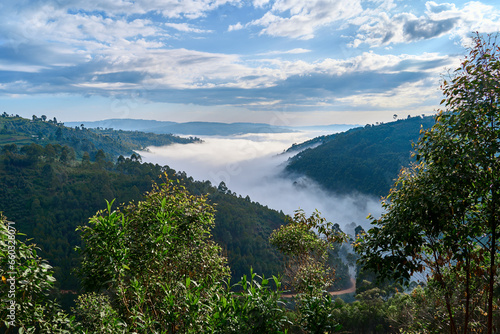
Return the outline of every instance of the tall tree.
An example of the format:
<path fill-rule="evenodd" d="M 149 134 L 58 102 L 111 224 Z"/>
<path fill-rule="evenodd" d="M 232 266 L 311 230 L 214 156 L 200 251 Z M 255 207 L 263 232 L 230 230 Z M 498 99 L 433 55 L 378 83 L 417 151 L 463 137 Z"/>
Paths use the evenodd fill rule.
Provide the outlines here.
<path fill-rule="evenodd" d="M 333 282 L 335 271 L 328 264 L 328 260 L 329 250 L 335 246 L 343 243 L 346 239 L 345 234 L 337 230 L 331 222 L 327 222 L 325 218 L 321 217 L 320 213 L 316 210 L 308 219 L 303 210 L 297 210 L 292 218 L 289 219 L 288 223 L 273 231 L 269 239 L 272 246 L 276 247 L 280 252 L 287 256 L 286 272 L 285 273 L 293 289 L 299 293 L 310 293 L 314 295 L 320 294 L 329 288 Z"/>
<path fill-rule="evenodd" d="M 472 314 L 476 311 L 476 304 L 471 299 L 471 286 L 479 281 L 485 294 L 488 316 L 480 321 L 489 334 L 493 332 L 493 317 L 496 300 L 494 296 L 497 275 L 500 204 L 500 48 L 495 44 L 496 37 L 475 35 L 469 54 L 443 84 L 444 98 L 441 103 L 445 108 L 437 114 L 435 127 L 424 132 L 416 147 L 417 165 L 403 170 L 384 204 L 387 212 L 373 222 L 375 226 L 358 246 L 362 261 L 366 266 L 379 272 L 381 276 L 408 280 L 414 272 L 430 272 L 430 280 L 438 283 L 445 302 L 449 319 L 449 329 L 451 333 L 468 332 Z M 464 307 L 455 307 L 453 300 L 464 301 Z M 457 290 L 456 280 L 465 288 Z"/>

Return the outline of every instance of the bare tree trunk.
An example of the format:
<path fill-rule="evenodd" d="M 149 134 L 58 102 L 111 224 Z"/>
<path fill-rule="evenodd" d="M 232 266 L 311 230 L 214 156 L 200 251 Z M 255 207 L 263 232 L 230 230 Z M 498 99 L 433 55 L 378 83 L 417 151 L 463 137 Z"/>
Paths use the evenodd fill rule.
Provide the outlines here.
<path fill-rule="evenodd" d="M 469 319 L 470 301 L 470 255 L 471 257 L 469 250 L 467 249 L 468 255 L 467 253 L 466 260 L 466 300 L 465 309 L 464 330 L 464 334 L 467 334 L 468 332 Z"/>
<path fill-rule="evenodd" d="M 453 334 L 458 334 L 456 327 L 455 321 L 452 310 L 451 303 L 451 297 L 449 293 L 440 270 L 441 267 L 438 261 L 438 257 L 436 256 L 436 252 L 433 253 L 436 265 L 437 278 L 444 292 L 444 294 L 445 302 L 450 321 L 450 333 Z"/>

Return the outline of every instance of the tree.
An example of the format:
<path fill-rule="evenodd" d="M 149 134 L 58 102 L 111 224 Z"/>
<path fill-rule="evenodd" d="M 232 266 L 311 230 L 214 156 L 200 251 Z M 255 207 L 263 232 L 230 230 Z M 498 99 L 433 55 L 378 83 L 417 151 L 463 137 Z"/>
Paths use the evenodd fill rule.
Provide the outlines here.
<path fill-rule="evenodd" d="M 99 149 L 96 153 L 95 157 L 95 161 L 99 166 L 103 166 L 105 164 L 106 160 L 106 156 L 103 150 L 101 149 Z"/>
<path fill-rule="evenodd" d="M 487 318 L 473 319 L 489 333 L 493 333 L 493 317 L 498 298 L 494 298 L 498 268 L 498 253 L 500 217 L 500 49 L 495 43 L 495 38 L 476 35 L 469 53 L 460 66 L 442 85 L 445 97 L 441 102 L 445 109 L 440 111 L 432 129 L 423 132 L 416 146 L 417 165 L 402 170 L 384 205 L 386 212 L 381 218 L 372 220 L 375 225 L 357 247 L 365 266 L 376 271 L 383 277 L 409 280 L 414 272 L 430 272 L 429 284 L 436 282 L 444 299 L 449 319 L 449 331 L 456 334 L 459 330 L 468 333 L 472 314 L 479 314 L 475 300 L 483 298 L 487 308 Z M 479 285 L 484 294 L 478 298 L 472 296 L 470 287 Z M 464 305 L 454 305 L 454 300 L 464 300 Z"/>
<path fill-rule="evenodd" d="M 83 165 L 87 165 L 90 164 L 90 156 L 88 152 L 86 151 L 85 151 L 82 156 L 82 163 Z"/>
<path fill-rule="evenodd" d="M 56 131 L 56 138 L 58 141 L 62 140 L 63 134 L 61 127 L 58 127 Z"/>
<path fill-rule="evenodd" d="M 53 289 L 55 281 L 52 268 L 47 262 L 37 255 L 39 248 L 32 244 L 27 244 L 18 238 L 20 234 L 16 232 L 15 223 L 7 221 L 5 217 L 0 212 L 0 272 L 2 288 L 0 290 L 0 331 L 4 333 L 12 332 L 27 333 L 75 333 L 77 328 L 73 318 L 64 313 L 59 306 L 49 295 L 49 291 Z"/>
<path fill-rule="evenodd" d="M 214 211 L 205 198 L 191 195 L 182 187 L 178 186 L 167 180 L 163 185 L 153 185 L 153 190 L 145 195 L 145 200 L 112 210 L 112 203 L 108 203 L 108 212 L 100 212 L 90 220 L 88 225 L 79 227 L 85 246 L 82 251 L 82 261 L 81 272 L 83 286 L 89 291 L 106 292 L 118 305 L 116 309 L 120 318 L 132 330 L 144 333 L 155 332 L 187 332 L 188 327 L 193 332 L 199 331 L 207 324 L 210 310 L 207 306 L 216 291 L 222 291 L 221 281 L 230 274 L 225 259 L 221 254 L 221 248 L 210 240 L 210 230 L 214 224 Z"/>
<path fill-rule="evenodd" d="M 331 295 L 325 292 L 334 283 L 335 270 L 328 265 L 329 252 L 334 246 L 347 240 L 346 235 L 335 228 L 333 224 L 325 220 L 317 210 L 308 218 L 303 210 L 297 210 L 293 217 L 289 219 L 288 223 L 273 231 L 269 239 L 271 244 L 287 257 L 286 262 L 285 276 L 293 289 L 298 294 L 297 301 L 297 306 L 301 327 L 308 333 L 329 333 L 337 328 L 337 324 L 331 316 Z"/>
<path fill-rule="evenodd" d="M 222 193 L 227 193 L 228 191 L 228 189 L 224 181 L 221 181 L 218 186 L 217 190 Z"/>
<path fill-rule="evenodd" d="M 141 162 L 142 160 L 141 156 L 139 154 L 133 153 L 130 158 L 132 160 L 130 161 L 137 162 Z"/>
<path fill-rule="evenodd" d="M 321 217 L 319 212 L 315 211 L 311 216 L 307 218 L 303 210 L 297 210 L 293 218 L 289 219 L 288 224 L 282 226 L 278 229 L 273 231 L 269 239 L 272 246 L 276 247 L 280 252 L 287 256 L 286 274 L 292 287 L 296 292 L 317 294 L 327 289 L 333 283 L 334 269 L 328 266 L 328 251 L 333 248 L 335 244 L 345 242 L 346 236 L 334 228 L 332 223 L 327 222 L 325 218 Z M 313 290 L 309 290 L 312 286 Z"/>

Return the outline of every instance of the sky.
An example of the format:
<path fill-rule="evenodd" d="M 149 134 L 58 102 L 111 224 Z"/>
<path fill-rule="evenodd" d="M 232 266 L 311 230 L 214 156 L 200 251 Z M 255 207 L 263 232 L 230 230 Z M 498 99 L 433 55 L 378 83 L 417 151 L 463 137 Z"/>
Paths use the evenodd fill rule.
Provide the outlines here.
<path fill-rule="evenodd" d="M 44 114 L 62 121 L 88 121 L 115 118 L 133 118 L 178 121 L 259 122 L 277 125 L 365 124 L 392 120 L 394 113 L 403 117 L 435 113 L 442 98 L 439 86 L 443 76 L 458 65 L 473 32 L 492 33 L 500 31 L 500 4 L 495 0 L 469 1 L 343 0 L 17 0 L 0 2 L 0 111 L 27 117 Z"/>

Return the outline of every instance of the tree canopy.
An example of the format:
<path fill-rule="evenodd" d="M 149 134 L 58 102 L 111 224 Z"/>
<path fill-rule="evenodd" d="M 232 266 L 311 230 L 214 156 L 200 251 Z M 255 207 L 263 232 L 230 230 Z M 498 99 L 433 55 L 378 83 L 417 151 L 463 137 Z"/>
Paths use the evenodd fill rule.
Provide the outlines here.
<path fill-rule="evenodd" d="M 443 108 L 436 117 L 436 123 L 430 130 L 424 131 L 416 147 L 417 163 L 410 168 L 403 169 L 384 204 L 386 211 L 380 219 L 374 219 L 372 228 L 357 247 L 365 267 L 375 270 L 383 277 L 408 280 L 417 272 L 427 274 L 430 284 L 436 284 L 436 291 L 443 297 L 448 319 L 446 330 L 455 333 L 459 331 L 468 332 L 473 325 L 491 333 L 493 329 L 493 313 L 498 313 L 498 254 L 500 214 L 500 51 L 495 38 L 475 35 L 469 54 L 449 77 L 443 81 Z M 480 308 L 483 304 L 488 305 L 485 312 Z M 478 289 L 484 293 L 473 294 Z"/>

